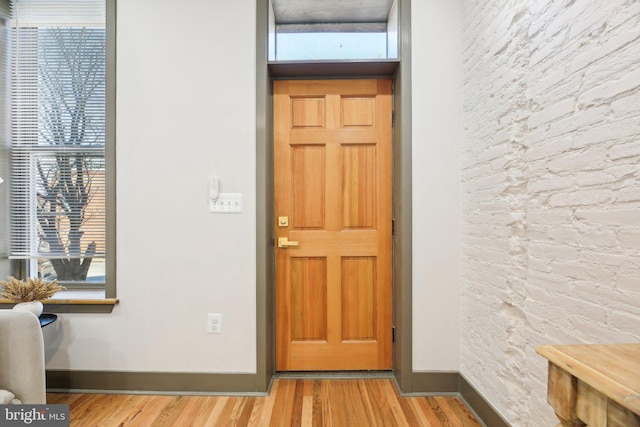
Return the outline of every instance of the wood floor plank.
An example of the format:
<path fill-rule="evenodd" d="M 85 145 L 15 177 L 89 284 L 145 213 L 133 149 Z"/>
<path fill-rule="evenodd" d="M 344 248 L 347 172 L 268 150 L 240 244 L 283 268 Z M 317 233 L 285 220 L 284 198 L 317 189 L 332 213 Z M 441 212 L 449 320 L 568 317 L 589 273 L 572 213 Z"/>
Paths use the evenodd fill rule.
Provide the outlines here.
<path fill-rule="evenodd" d="M 150 426 L 151 427 L 170 427 L 172 426 L 176 416 L 183 408 L 183 407 L 187 402 L 188 397 L 184 396 L 172 396 L 168 403 L 162 409 L 156 418 Z"/>
<path fill-rule="evenodd" d="M 163 409 L 171 400 L 171 396 L 147 396 L 149 399 L 142 400 L 138 406 L 131 412 L 131 420 L 127 426 L 138 427 L 143 427 L 150 426 L 156 419 Z M 73 419 L 73 412 L 71 418 Z M 73 407 L 70 409 L 73 411 Z"/>
<path fill-rule="evenodd" d="M 235 426 L 236 425 L 246 426 L 249 422 L 256 399 L 255 397 L 247 397 L 242 400 L 242 405 L 238 407 L 236 412 L 237 416 L 232 417 Z"/>
<path fill-rule="evenodd" d="M 261 424 L 261 420 L 262 414 L 265 409 L 265 407 L 267 400 L 266 398 L 262 399 L 256 399 L 255 403 L 253 406 L 247 425 L 249 427 L 257 427 L 266 424 Z"/>
<path fill-rule="evenodd" d="M 431 396 L 426 398 L 426 400 L 433 411 L 437 417 L 443 427 L 463 427 L 460 422 L 455 416 L 455 415 L 450 409 L 447 403 L 442 397 L 438 396 Z"/>
<path fill-rule="evenodd" d="M 276 397 L 278 393 L 280 383 L 278 381 L 274 381 L 271 388 L 271 393 L 266 397 L 258 401 L 254 407 L 253 413 L 248 427 L 268 427 L 271 418 Z M 251 421 L 255 420 L 255 422 Z"/>
<path fill-rule="evenodd" d="M 451 427 L 464 427 L 461 422 L 457 417 L 456 413 L 452 410 L 448 402 L 450 399 L 445 398 L 441 396 L 436 396 L 432 398 L 437 404 L 445 418 Z"/>
<path fill-rule="evenodd" d="M 218 426 L 221 418 L 221 415 L 225 409 L 231 397 L 225 396 L 221 396 L 216 399 L 215 404 L 211 412 L 204 422 L 203 427 L 213 427 Z"/>
<path fill-rule="evenodd" d="M 192 396 L 128 395 L 49 393 L 46 398 L 50 404 L 68 404 L 70 408 L 70 425 L 74 427 L 207 427 L 211 426 L 250 427 L 344 427 L 394 427 L 481 427 L 473 415 L 460 399 L 454 396 L 407 397 L 400 395 L 392 379 L 276 379 L 273 384 L 269 396 L 263 397 L 241 396 Z"/>
<path fill-rule="evenodd" d="M 154 427 L 169 427 L 178 425 L 185 426 L 194 425 L 193 422 L 197 415 L 204 401 L 198 396 L 179 396 L 169 402 L 162 411 L 158 420 L 157 418 L 152 425 Z"/>
<path fill-rule="evenodd" d="M 302 423 L 302 418 L 301 420 L 303 403 L 304 393 L 304 382 L 307 380 L 296 380 L 295 385 L 293 397 L 293 402 L 291 420 L 291 426 L 300 426 Z"/>
<path fill-rule="evenodd" d="M 302 406 L 301 413 L 301 426 L 306 427 L 313 427 L 313 396 L 303 396 Z"/>
<path fill-rule="evenodd" d="M 477 422 L 475 418 L 470 411 L 459 398 L 455 397 L 447 400 L 449 405 L 452 409 L 455 414 L 455 416 L 461 423 L 464 427 L 474 425 L 473 423 Z"/>
<path fill-rule="evenodd" d="M 75 401 L 82 396 L 82 394 L 62 393 L 51 393 L 47 395 L 47 403 L 52 404 L 71 404 Z"/>
<path fill-rule="evenodd" d="M 271 420 L 269 426 L 280 427 L 288 427 L 292 426 L 291 421 L 295 389 L 296 385 L 294 380 L 280 380 L 278 391 L 272 412 Z"/>
<path fill-rule="evenodd" d="M 187 404 L 183 408 L 175 417 L 175 425 L 193 426 L 202 425 L 200 424 L 196 424 L 195 421 L 199 414 L 204 412 L 203 407 L 206 403 L 209 397 L 201 396 L 193 396 L 189 398 Z"/>
<path fill-rule="evenodd" d="M 323 424 L 321 425 L 328 427 L 333 427 L 333 423 L 332 408 L 330 397 L 330 382 L 326 380 L 322 380 L 320 384 L 320 389 L 321 409 Z"/>
<path fill-rule="evenodd" d="M 408 426 L 406 419 L 402 413 L 402 409 L 399 405 L 395 393 L 388 393 L 388 391 L 396 388 L 389 389 L 389 385 L 386 381 L 372 382 L 361 380 L 359 383 L 367 409 L 372 415 L 375 425 L 384 426 Z"/>
<path fill-rule="evenodd" d="M 77 419 L 77 426 L 90 426 L 97 425 L 101 418 L 103 418 L 105 413 L 102 412 L 103 417 L 99 415 L 104 408 L 110 408 L 114 402 L 118 400 L 118 396 L 112 395 L 84 395 L 77 400 L 77 405 L 73 406 L 76 408 L 73 415 L 72 420 Z M 73 422 L 69 423 L 73 425 Z"/>
<path fill-rule="evenodd" d="M 340 389 L 341 400 L 337 401 L 341 404 L 335 406 L 343 409 L 342 418 L 335 420 L 335 424 L 340 426 L 353 425 L 371 426 L 376 424 L 371 413 L 368 412 L 360 395 L 356 386 L 357 382 L 353 381 L 336 380 L 334 383 L 336 387 Z"/>
<path fill-rule="evenodd" d="M 399 402 L 406 399 L 400 396 L 395 384 L 392 380 L 388 380 L 385 384 L 378 383 L 378 387 L 380 388 L 381 398 L 389 402 L 388 403 L 394 418 L 399 426 L 412 426 L 409 422 Z"/>
<path fill-rule="evenodd" d="M 191 425 L 195 427 L 199 427 L 213 425 L 215 421 L 208 422 L 209 418 L 213 415 L 215 408 L 219 401 L 220 397 L 214 396 L 199 396 L 201 403 L 198 411 L 195 415 L 192 421 Z"/>
<path fill-rule="evenodd" d="M 429 427 L 439 427 L 439 421 L 435 424 L 429 421 L 427 413 L 423 409 L 419 400 L 414 398 L 415 399 L 408 399 L 405 401 L 406 405 L 410 407 L 412 413 L 414 418 L 414 423 L 410 426 Z"/>
<path fill-rule="evenodd" d="M 312 399 L 313 397 L 312 406 L 312 427 L 323 427 L 323 416 L 322 393 L 322 384 L 321 380 L 312 380 Z"/>
<path fill-rule="evenodd" d="M 420 414 L 424 415 L 427 423 L 426 426 L 431 427 L 443 427 L 442 421 L 429 403 L 428 397 L 416 397 L 413 401 L 416 405 Z"/>
<path fill-rule="evenodd" d="M 380 421 L 384 426 L 384 411 L 378 404 L 374 391 L 367 387 L 367 383 L 363 380 L 356 380 L 357 391 L 362 401 L 364 409 L 366 412 L 371 414 L 372 422 L 371 427 L 377 427 Z"/>
<path fill-rule="evenodd" d="M 136 395 L 126 395 L 116 401 L 117 405 L 113 406 L 113 411 L 105 417 L 100 418 L 99 422 L 105 425 L 113 425 L 122 421 L 123 420 L 128 421 L 128 414 L 135 413 L 135 409 L 145 402 L 146 396 Z"/>
<path fill-rule="evenodd" d="M 398 401 L 402 412 L 406 420 L 408 426 L 413 427 L 430 427 L 427 421 L 425 416 L 421 412 L 423 411 L 416 409 L 417 403 L 415 398 L 399 398 Z"/>

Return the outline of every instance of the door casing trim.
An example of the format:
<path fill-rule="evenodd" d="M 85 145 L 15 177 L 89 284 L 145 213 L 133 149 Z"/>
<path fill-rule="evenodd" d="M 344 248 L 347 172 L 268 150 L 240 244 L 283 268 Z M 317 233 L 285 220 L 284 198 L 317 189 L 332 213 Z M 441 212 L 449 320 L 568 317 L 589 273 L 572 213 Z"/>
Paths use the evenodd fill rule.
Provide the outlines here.
<path fill-rule="evenodd" d="M 393 271 L 394 291 L 394 319 L 395 333 L 393 373 L 402 391 L 408 393 L 413 392 L 412 345 L 412 216 L 411 93 L 411 0 L 398 0 L 401 59 L 394 80 L 395 109 L 393 207 L 395 225 Z M 274 268 L 273 227 L 273 155 L 272 151 L 273 123 L 271 76 L 267 65 L 269 0 L 256 0 L 256 373 L 258 389 L 266 391 L 275 372 Z"/>

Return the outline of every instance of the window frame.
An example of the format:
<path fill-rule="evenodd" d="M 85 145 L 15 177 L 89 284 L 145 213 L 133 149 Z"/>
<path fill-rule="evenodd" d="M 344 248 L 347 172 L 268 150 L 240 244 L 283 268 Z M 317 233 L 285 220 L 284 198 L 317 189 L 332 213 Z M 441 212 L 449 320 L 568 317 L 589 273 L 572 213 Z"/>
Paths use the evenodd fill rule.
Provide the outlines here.
<path fill-rule="evenodd" d="M 47 312 L 111 312 L 114 305 L 118 303 L 116 296 L 116 155 L 116 36 L 117 0 L 105 0 L 106 14 L 105 32 L 106 36 L 106 51 L 105 120 L 105 218 L 105 240 L 106 244 L 105 263 L 105 285 L 93 286 L 85 286 L 81 289 L 72 289 L 60 292 L 51 299 L 44 301 Z M 28 260 L 10 260 L 10 274 L 18 278 L 26 278 Z M 0 308 L 7 308 L 14 304 L 7 300 L 0 300 Z M 6 0 L 7 4 L 12 0 Z"/>

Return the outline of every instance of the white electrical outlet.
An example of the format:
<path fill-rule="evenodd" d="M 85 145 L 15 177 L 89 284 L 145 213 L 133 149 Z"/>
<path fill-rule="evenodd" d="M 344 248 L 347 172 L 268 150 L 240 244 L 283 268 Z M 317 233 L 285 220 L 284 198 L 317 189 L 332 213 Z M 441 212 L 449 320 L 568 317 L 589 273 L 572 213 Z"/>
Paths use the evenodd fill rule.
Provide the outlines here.
<path fill-rule="evenodd" d="M 218 334 L 222 333 L 222 314 L 218 313 L 208 313 L 207 318 L 207 332 L 211 334 Z"/>

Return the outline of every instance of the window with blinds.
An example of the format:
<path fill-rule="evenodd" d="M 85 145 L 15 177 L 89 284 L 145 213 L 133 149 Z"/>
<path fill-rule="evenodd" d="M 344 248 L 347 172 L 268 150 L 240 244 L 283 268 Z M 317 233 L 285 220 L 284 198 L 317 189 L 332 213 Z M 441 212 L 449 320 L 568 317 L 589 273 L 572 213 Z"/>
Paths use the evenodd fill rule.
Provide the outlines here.
<path fill-rule="evenodd" d="M 10 258 L 25 260 L 28 276 L 56 279 L 63 283 L 105 282 L 105 153 L 106 141 L 105 110 L 106 88 L 106 57 L 105 0 L 12 0 L 11 5 L 10 36 L 11 54 L 11 123 Z"/>

